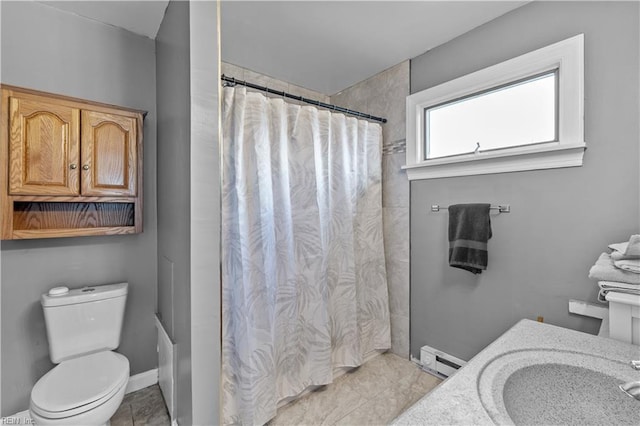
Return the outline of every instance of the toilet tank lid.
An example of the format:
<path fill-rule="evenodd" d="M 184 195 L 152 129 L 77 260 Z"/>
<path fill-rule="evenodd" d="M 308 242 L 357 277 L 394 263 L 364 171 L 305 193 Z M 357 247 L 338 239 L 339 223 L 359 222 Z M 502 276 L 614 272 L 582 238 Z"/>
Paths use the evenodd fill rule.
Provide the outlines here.
<path fill-rule="evenodd" d="M 43 307 L 51 307 L 90 302 L 107 299 L 126 296 L 127 294 L 128 283 L 127 282 L 113 284 L 92 286 L 86 286 L 81 288 L 73 289 L 58 295 L 51 295 L 48 293 L 43 294 L 41 298 L 41 303 Z"/>

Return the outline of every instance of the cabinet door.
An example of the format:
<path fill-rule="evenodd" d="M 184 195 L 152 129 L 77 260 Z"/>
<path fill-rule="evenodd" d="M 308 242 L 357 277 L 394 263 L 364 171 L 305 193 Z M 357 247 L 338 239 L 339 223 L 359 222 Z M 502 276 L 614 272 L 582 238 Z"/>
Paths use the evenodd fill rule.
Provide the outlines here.
<path fill-rule="evenodd" d="M 135 118 L 117 114 L 82 110 L 82 137 L 81 154 L 82 158 L 81 193 L 87 196 L 135 196 L 137 189 L 136 169 L 137 163 L 137 131 Z"/>
<path fill-rule="evenodd" d="M 11 96 L 9 103 L 9 147 L 10 151 L 9 178 L 9 192 L 13 195 L 79 195 L 79 172 L 78 168 L 80 115 L 79 109 L 73 108 L 34 96 L 23 97 Z"/>

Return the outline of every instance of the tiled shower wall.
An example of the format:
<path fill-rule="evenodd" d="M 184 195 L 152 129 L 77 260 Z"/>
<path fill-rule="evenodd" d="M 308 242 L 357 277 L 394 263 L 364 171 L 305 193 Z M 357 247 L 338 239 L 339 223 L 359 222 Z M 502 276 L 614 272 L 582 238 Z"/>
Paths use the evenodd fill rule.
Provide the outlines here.
<path fill-rule="evenodd" d="M 409 93 L 409 61 L 405 61 L 368 79 L 346 89 L 330 97 L 330 103 L 347 108 L 386 118 L 388 123 L 383 124 L 383 162 L 382 166 L 383 190 L 383 214 L 386 264 L 391 316 L 392 351 L 396 354 L 405 357 L 409 355 L 409 183 L 401 166 L 405 164 L 406 137 L 406 117 L 405 100 Z"/>
<path fill-rule="evenodd" d="M 409 183 L 401 166 L 405 164 L 405 99 L 409 94 L 409 61 L 405 61 L 372 77 L 329 97 L 329 96 L 227 63 L 222 62 L 221 72 L 227 76 L 286 92 L 378 116 L 387 118 L 387 123 L 383 124 L 383 162 L 382 166 L 383 184 L 383 214 L 386 264 L 391 316 L 392 352 L 404 357 L 409 357 Z"/>

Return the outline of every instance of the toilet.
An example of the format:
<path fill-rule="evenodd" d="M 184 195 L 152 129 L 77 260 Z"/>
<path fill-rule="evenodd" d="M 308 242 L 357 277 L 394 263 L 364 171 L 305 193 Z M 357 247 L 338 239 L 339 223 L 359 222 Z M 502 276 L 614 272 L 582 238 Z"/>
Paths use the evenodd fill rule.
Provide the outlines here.
<path fill-rule="evenodd" d="M 128 286 L 126 282 L 70 290 L 66 287 L 57 287 L 42 295 L 41 300 L 45 318 L 50 357 L 55 367 L 38 380 L 32 390 L 29 413 L 36 425 L 109 425 L 109 420 L 121 404 L 129 378 L 129 362 L 126 357 L 113 351 L 119 346 Z"/>

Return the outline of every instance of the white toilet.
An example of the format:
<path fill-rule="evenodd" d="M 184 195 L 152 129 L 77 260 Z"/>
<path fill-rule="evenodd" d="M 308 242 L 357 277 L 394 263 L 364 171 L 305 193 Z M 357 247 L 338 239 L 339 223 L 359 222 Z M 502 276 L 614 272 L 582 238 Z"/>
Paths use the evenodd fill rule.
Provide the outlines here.
<path fill-rule="evenodd" d="M 127 292 L 127 282 L 70 290 L 65 287 L 57 287 L 42 296 L 41 301 L 44 313 L 51 361 L 58 365 L 38 380 L 31 392 L 30 414 L 36 425 L 108 425 L 111 417 L 122 402 L 129 377 L 129 362 L 126 357 L 112 351 L 119 346 Z"/>

